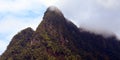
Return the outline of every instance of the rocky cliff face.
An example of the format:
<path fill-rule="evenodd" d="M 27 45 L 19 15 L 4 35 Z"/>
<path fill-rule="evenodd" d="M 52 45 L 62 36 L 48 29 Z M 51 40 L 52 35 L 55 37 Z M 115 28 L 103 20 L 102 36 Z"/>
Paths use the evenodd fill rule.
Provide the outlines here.
<path fill-rule="evenodd" d="M 31 28 L 27 28 L 23 30 L 16 35 L 14 36 L 12 40 L 8 46 L 6 51 L 4 52 L 0 58 L 0 60 L 120 60 L 119 55 L 120 57 L 120 43 L 116 38 L 115 36 L 112 36 L 108 38 L 105 38 L 101 35 L 94 34 L 86 31 L 82 31 L 71 22 L 67 20 L 59 9 L 55 7 L 49 7 L 45 13 L 42 21 L 38 26 L 35 32 Z"/>

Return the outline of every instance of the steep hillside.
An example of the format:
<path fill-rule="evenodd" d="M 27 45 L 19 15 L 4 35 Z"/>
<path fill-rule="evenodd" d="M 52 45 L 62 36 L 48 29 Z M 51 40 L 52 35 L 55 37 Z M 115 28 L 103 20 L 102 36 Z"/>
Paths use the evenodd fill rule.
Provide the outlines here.
<path fill-rule="evenodd" d="M 53 7 L 49 7 L 44 14 L 43 20 L 42 21 L 38 26 L 35 32 L 31 28 L 27 28 L 23 30 L 13 37 L 13 38 L 8 46 L 6 50 L 2 55 L 0 58 L 0 60 L 120 60 L 120 43 L 118 39 L 117 40 L 115 36 L 113 36 L 106 38 L 101 35 L 96 34 L 85 31 L 83 31 L 75 25 L 70 21 L 67 20 L 62 13 L 58 8 L 51 6 Z"/>

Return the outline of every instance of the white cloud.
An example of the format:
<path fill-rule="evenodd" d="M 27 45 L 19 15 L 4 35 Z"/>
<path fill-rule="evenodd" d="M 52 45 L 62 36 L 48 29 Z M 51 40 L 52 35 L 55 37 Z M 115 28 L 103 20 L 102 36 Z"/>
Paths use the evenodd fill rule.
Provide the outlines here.
<path fill-rule="evenodd" d="M 37 23 L 41 21 L 41 16 L 33 19 L 29 18 L 17 18 L 13 16 L 6 16 L 0 23 L 0 28 L 1 26 L 0 31 L 0 33 L 8 33 L 12 31 L 15 32 L 15 31 L 18 32 L 18 31 L 27 27 L 31 27 L 34 28 L 34 31 L 39 23 Z"/>
<path fill-rule="evenodd" d="M 48 7 L 49 6 L 54 5 L 59 1 L 57 0 L 39 0 L 39 1 Z"/>
<path fill-rule="evenodd" d="M 37 7 L 37 8 L 41 6 L 47 6 L 47 7 L 51 5 L 53 5 L 59 0 L 0 0 L 0 13 L 2 11 L 6 11 L 19 12 L 17 11 L 25 10 L 31 8 Z"/>
<path fill-rule="evenodd" d="M 118 0 L 78 0 L 80 1 L 76 0 L 78 1 L 74 0 L 75 1 L 71 0 L 65 0 L 63 4 L 63 1 L 60 1 L 58 2 L 62 4 L 58 5 L 57 5 L 63 12 L 65 16 L 74 22 L 77 26 L 81 26 L 86 25 L 87 27 L 91 27 L 95 29 L 99 28 L 100 29 L 107 30 L 113 32 L 119 36 L 120 38 L 120 33 L 119 35 L 120 29 L 120 16 L 119 18 L 120 14 L 120 1 Z"/>
<path fill-rule="evenodd" d="M 120 1 L 118 0 L 96 0 L 98 3 L 106 8 L 115 8 L 119 6 Z"/>
<path fill-rule="evenodd" d="M 25 9 L 31 5 L 31 2 L 30 2 L 26 0 L 18 0 L 12 1 L 0 0 L 0 6 L 1 10 L 0 11 L 7 11 L 5 10 L 12 11 L 16 11 Z"/>

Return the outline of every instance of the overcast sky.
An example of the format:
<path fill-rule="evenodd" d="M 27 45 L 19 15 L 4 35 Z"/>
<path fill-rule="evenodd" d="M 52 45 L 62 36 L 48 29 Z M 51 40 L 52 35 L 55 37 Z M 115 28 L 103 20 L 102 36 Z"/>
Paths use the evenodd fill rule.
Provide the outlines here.
<path fill-rule="evenodd" d="M 44 13 L 48 6 L 54 5 L 55 6 L 59 8 L 63 13 L 65 17 L 75 23 L 79 28 L 79 26 L 86 27 L 90 27 L 99 30 L 99 29 L 104 30 L 110 31 L 115 33 L 119 38 L 120 36 L 120 0 L 63 0 L 65 1 L 61 0 L 0 0 L 0 54 L 2 54 L 11 40 L 13 36 L 23 29 L 25 29 L 27 27 L 31 27 L 35 30 L 38 25 L 42 19 Z"/>

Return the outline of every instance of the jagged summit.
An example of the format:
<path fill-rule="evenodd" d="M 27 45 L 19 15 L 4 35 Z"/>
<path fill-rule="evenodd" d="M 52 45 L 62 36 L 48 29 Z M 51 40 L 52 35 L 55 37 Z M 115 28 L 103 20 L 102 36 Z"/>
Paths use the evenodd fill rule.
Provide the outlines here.
<path fill-rule="evenodd" d="M 49 6 L 44 14 L 44 15 L 43 19 L 40 25 L 38 26 L 36 31 L 47 30 L 51 30 L 49 29 L 53 28 L 51 29 L 56 28 L 58 29 L 64 27 L 67 23 L 67 21 L 62 13 L 57 7 L 51 6 L 50 7 Z M 41 30 L 41 28 L 42 28 L 42 29 Z"/>
<path fill-rule="evenodd" d="M 44 15 L 43 19 L 47 19 L 56 18 L 64 18 L 64 16 L 60 10 L 56 7 L 55 6 L 51 6 L 49 7 L 48 7 Z"/>
<path fill-rule="evenodd" d="M 50 11 L 55 11 L 57 13 L 61 13 L 61 12 L 58 8 L 54 6 L 50 6 L 50 8 L 49 6 L 47 10 Z"/>
<path fill-rule="evenodd" d="M 47 11 L 57 13 L 55 14 L 63 15 L 61 11 L 56 7 L 55 6 L 51 6 L 49 7 L 48 7 Z"/>

